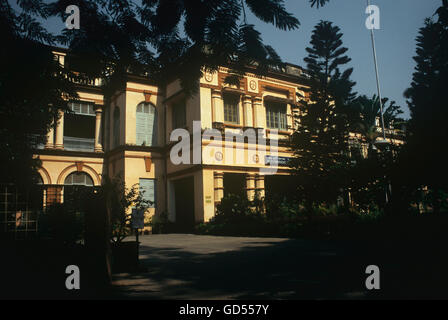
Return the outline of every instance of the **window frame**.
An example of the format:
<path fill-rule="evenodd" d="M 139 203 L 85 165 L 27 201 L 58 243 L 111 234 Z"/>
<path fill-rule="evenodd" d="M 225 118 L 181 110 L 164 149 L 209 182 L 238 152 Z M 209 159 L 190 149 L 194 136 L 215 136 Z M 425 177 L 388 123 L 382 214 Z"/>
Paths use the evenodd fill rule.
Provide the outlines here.
<path fill-rule="evenodd" d="M 95 112 L 94 103 L 89 102 L 85 101 L 69 101 L 68 104 L 69 109 L 75 114 L 86 116 L 90 116 L 92 117 L 96 116 Z M 82 112 L 82 106 L 87 106 L 87 114 L 86 112 Z M 78 105 L 79 107 L 79 111 L 76 111 L 75 109 L 75 105 Z"/>
<path fill-rule="evenodd" d="M 157 146 L 158 142 L 157 138 L 158 134 L 158 114 L 157 109 L 155 105 L 149 102 L 140 102 L 136 107 L 136 117 L 135 123 L 136 129 L 135 144 L 141 146 L 143 145 L 151 147 L 153 146 Z M 151 111 L 151 107 L 154 111 L 153 116 L 153 123 L 151 137 L 151 141 L 147 141 L 144 138 L 143 141 L 139 141 L 139 134 L 144 136 L 147 138 L 149 135 L 148 126 L 147 128 L 148 123 L 145 121 L 145 132 L 142 133 L 138 131 L 137 123 L 139 118 L 138 114 L 141 113 L 150 115 Z M 141 107 L 141 111 L 137 111 Z"/>
<path fill-rule="evenodd" d="M 241 100 L 240 95 L 227 93 L 223 95 L 223 103 L 224 119 L 224 123 L 239 125 L 240 123 L 240 111 L 239 113 L 240 104 Z M 233 103 L 229 103 L 229 99 L 234 99 Z M 228 115 L 231 115 L 230 119 L 229 119 Z M 230 111 L 229 108 L 233 108 Z"/>
<path fill-rule="evenodd" d="M 284 131 L 288 130 L 287 115 L 287 104 L 285 103 L 270 101 L 265 101 L 266 117 L 266 124 L 267 128 L 272 129 L 276 129 L 280 131 Z"/>
<path fill-rule="evenodd" d="M 141 182 L 144 181 L 152 181 L 153 183 L 153 191 L 154 196 L 153 201 L 150 199 L 146 199 L 147 193 L 143 193 L 142 197 L 144 200 L 148 200 L 154 203 L 150 204 L 148 208 L 156 208 L 157 206 L 157 179 L 155 178 L 139 178 L 139 192 L 143 189 L 141 185 Z"/>
<path fill-rule="evenodd" d="M 64 180 L 64 186 L 81 186 L 92 187 L 94 186 L 94 182 L 92 177 L 87 173 L 85 172 L 81 172 L 75 171 L 66 176 Z M 74 181 L 74 176 L 76 175 L 81 175 L 85 177 L 84 180 L 84 184 L 76 183 Z M 67 179 L 68 179 L 71 178 L 71 183 L 67 183 Z M 91 184 L 88 184 L 88 182 L 91 182 Z M 89 178 L 90 180 L 90 181 L 88 180 Z"/>

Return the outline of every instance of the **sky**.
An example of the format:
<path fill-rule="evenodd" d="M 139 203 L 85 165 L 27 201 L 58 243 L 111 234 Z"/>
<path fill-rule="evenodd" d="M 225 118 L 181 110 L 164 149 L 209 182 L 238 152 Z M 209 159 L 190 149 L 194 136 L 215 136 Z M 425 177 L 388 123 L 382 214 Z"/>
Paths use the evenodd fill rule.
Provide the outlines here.
<path fill-rule="evenodd" d="M 343 34 L 342 41 L 348 49 L 347 55 L 353 60 L 347 65 L 354 68 L 352 79 L 356 82 L 355 91 L 370 96 L 377 92 L 370 32 L 365 26 L 365 22 L 368 16 L 365 12 L 367 5 L 366 0 L 332 0 L 323 7 L 318 9 L 310 7 L 308 0 L 286 0 L 285 5 L 288 11 L 298 18 L 301 24 L 299 29 L 291 31 L 281 31 L 271 25 L 263 23 L 251 14 L 248 15 L 248 23 L 255 24 L 260 32 L 265 43 L 273 47 L 284 61 L 306 67 L 303 59 L 306 55 L 305 49 L 309 44 L 314 26 L 321 20 L 327 20 L 340 27 Z M 395 100 L 404 112 L 404 117 L 409 118 L 409 112 L 403 93 L 410 86 L 415 65 L 414 59 L 416 47 L 416 38 L 427 17 L 431 17 L 442 4 L 442 0 L 371 0 L 371 5 L 377 5 L 380 10 L 380 30 L 374 30 L 376 45 L 382 97 L 387 97 L 391 100 Z"/>
<path fill-rule="evenodd" d="M 367 0 L 332 0 L 323 7 L 319 8 L 311 8 L 308 0 L 285 0 L 286 9 L 296 17 L 301 23 L 300 28 L 292 31 L 284 31 L 276 29 L 273 25 L 264 23 L 258 19 L 247 10 L 247 22 L 255 25 L 257 30 L 261 32 L 264 43 L 272 46 L 284 61 L 306 67 L 303 59 L 306 55 L 305 49 L 309 44 L 313 28 L 321 20 L 327 20 L 340 27 L 341 31 L 344 35 L 342 39 L 344 44 L 349 50 L 346 54 L 353 60 L 346 66 L 354 68 L 352 79 L 356 82 L 355 91 L 359 93 L 371 96 L 377 92 L 370 33 L 364 24 L 368 16 L 365 12 L 367 5 Z M 414 59 L 416 47 L 416 37 L 426 18 L 433 16 L 437 8 L 442 4 L 442 0 L 371 0 L 371 4 L 380 7 L 380 29 L 375 31 L 375 36 L 382 96 L 395 101 L 402 107 L 405 119 L 409 117 L 409 112 L 403 93 L 410 86 L 415 65 Z M 52 18 L 44 24 L 54 33 L 62 24 L 58 18 Z"/>

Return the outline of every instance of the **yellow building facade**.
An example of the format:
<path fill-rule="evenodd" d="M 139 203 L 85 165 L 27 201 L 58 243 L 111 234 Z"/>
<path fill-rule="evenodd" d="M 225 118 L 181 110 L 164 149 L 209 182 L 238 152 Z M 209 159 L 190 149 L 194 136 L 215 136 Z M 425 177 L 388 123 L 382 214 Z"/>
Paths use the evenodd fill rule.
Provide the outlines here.
<path fill-rule="evenodd" d="M 263 169 L 275 167 L 271 163 L 273 159 L 286 159 L 291 156 L 286 144 L 293 129 L 293 107 L 300 92 L 302 73 L 301 68 L 290 65 L 287 73 L 275 73 L 262 78 L 248 72 L 241 80 L 239 86 L 230 86 L 223 83 L 230 70 L 221 67 L 217 73 L 205 73 L 199 82 L 197 93 L 187 96 L 176 79 L 164 88 L 147 78 L 129 75 L 124 89 L 114 94 L 107 105 L 100 89 L 101 79 L 77 82 L 78 100 L 69 103 L 72 112 L 63 112 L 48 133 L 46 145 L 37 149 L 35 155 L 43 162 L 39 172 L 43 184 L 48 186 L 45 203 L 64 202 L 64 190 L 67 185 L 101 185 L 104 176 L 121 177 L 128 187 L 138 184 L 145 190 L 145 196 L 155 204 L 149 209 L 150 215 L 165 213 L 171 221 L 188 226 L 211 219 L 215 214 L 216 206 L 229 188 L 243 192 L 253 199 L 256 193 L 263 198 L 265 194 L 265 176 L 274 174 L 279 176 L 288 174 L 288 166 L 280 164 L 274 171 L 266 173 Z M 179 142 L 179 136 L 172 136 L 176 128 L 190 135 L 190 161 L 174 163 L 170 154 Z M 207 133 L 212 129 L 223 137 L 221 141 L 207 137 Z M 60 64 L 64 64 L 66 52 L 54 52 Z M 256 139 L 246 136 L 244 132 L 256 133 Z M 226 133 L 232 140 L 225 141 Z"/>
<path fill-rule="evenodd" d="M 300 99 L 306 99 L 303 83 L 306 76 L 301 68 L 293 65 L 287 65 L 286 72 L 275 72 L 263 77 L 247 72 L 238 85 L 227 85 L 224 80 L 229 74 L 229 70 L 223 67 L 214 73 L 205 72 L 199 82 L 197 93 L 187 96 L 176 79 L 163 88 L 148 78 L 128 74 L 125 88 L 115 93 L 107 105 L 100 89 L 101 79 L 77 82 L 79 100 L 69 102 L 72 112 L 62 114 L 48 133 L 46 145 L 37 149 L 35 156 L 43 162 L 39 172 L 43 184 L 47 186 L 44 203 L 64 202 L 64 189 L 71 185 L 100 186 L 105 176 L 122 178 L 128 187 L 138 184 L 145 192 L 145 198 L 154 203 L 149 210 L 149 216 L 166 214 L 169 220 L 190 229 L 196 223 L 209 221 L 215 214 L 217 205 L 226 193 L 241 193 L 252 199 L 257 195 L 261 198 L 273 190 L 281 193 L 282 178 L 288 177 L 290 172 L 286 162 L 292 155 L 288 147 L 288 140 L 294 129 L 294 107 Z M 53 52 L 61 64 L 65 64 L 65 52 Z M 181 140 L 185 142 L 183 149 L 178 146 Z"/>

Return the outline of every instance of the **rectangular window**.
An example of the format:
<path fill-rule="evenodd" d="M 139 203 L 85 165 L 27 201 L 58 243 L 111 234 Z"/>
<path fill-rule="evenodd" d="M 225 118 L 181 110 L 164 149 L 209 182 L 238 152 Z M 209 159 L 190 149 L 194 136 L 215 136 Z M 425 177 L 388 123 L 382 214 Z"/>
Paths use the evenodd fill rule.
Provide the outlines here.
<path fill-rule="evenodd" d="M 156 109 L 153 105 L 149 104 L 141 104 L 137 106 L 136 119 L 136 144 L 140 146 L 153 146 L 157 145 L 157 113 Z"/>
<path fill-rule="evenodd" d="M 152 203 L 148 206 L 151 208 L 155 208 L 156 204 L 156 180 L 154 179 L 148 179 L 140 178 L 139 180 L 139 184 L 141 192 L 143 191 L 143 195 L 142 196 L 144 200 L 148 200 Z"/>
<path fill-rule="evenodd" d="M 266 123 L 268 128 L 282 130 L 287 130 L 286 104 L 273 102 L 267 102 L 265 103 L 266 111 Z"/>
<path fill-rule="evenodd" d="M 69 102 L 68 106 L 72 113 L 64 113 L 64 129 L 63 136 L 64 149 L 72 151 L 94 151 L 95 118 L 94 105 L 88 102 Z"/>
<path fill-rule="evenodd" d="M 239 111 L 238 113 L 239 105 L 239 96 L 235 95 L 225 95 L 224 98 L 224 122 L 229 123 L 235 124 L 239 124 Z"/>
<path fill-rule="evenodd" d="M 94 107 L 95 106 L 91 103 L 85 102 L 69 102 L 68 105 L 71 110 L 76 114 L 84 115 L 95 116 Z"/>
<path fill-rule="evenodd" d="M 185 101 L 181 101 L 183 102 L 173 104 L 172 114 L 173 120 L 173 129 L 180 128 L 184 128 L 186 125 L 186 106 Z"/>

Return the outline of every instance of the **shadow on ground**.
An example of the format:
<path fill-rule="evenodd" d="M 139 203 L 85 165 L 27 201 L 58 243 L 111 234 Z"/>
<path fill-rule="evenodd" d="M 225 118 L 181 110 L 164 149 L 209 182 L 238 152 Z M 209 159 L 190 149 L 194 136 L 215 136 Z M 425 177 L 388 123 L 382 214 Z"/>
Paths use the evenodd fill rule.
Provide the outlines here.
<path fill-rule="evenodd" d="M 112 296 L 117 298 L 168 299 L 409 299 L 446 298 L 447 278 L 445 274 L 447 269 L 446 253 L 442 244 L 418 241 L 401 243 L 397 241 L 393 243 L 369 241 L 345 241 L 257 239 L 230 243 L 226 248 L 225 237 L 210 237 L 187 235 L 160 235 L 143 238 L 140 256 L 142 267 L 147 271 L 136 274 L 115 274 Z M 370 291 L 365 288 L 366 267 L 373 264 L 379 266 L 381 273 L 381 290 Z M 224 243 L 216 247 L 213 241 L 217 238 L 222 238 Z M 211 241 L 210 248 L 206 247 L 209 239 Z M 195 243 L 203 243 L 199 248 Z"/>

